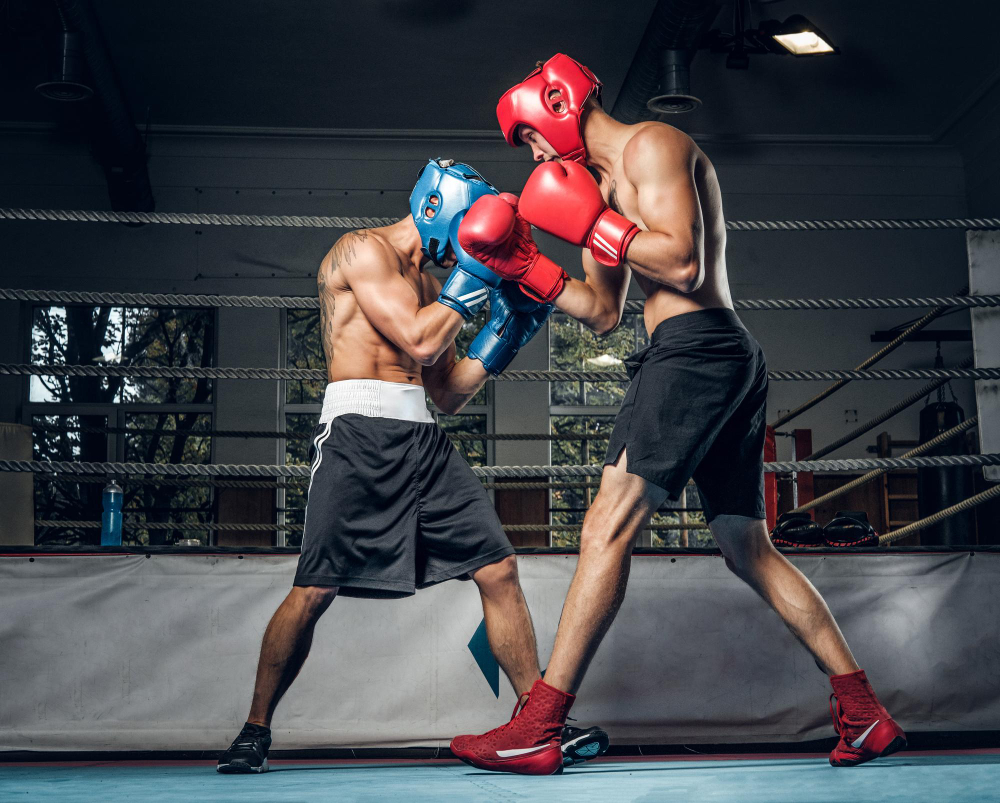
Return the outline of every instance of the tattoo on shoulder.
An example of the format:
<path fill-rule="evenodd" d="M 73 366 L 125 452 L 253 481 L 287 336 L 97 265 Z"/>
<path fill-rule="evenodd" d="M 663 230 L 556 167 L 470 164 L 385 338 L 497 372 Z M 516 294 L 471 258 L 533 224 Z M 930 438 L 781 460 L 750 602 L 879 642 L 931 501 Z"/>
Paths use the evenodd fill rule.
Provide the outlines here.
<path fill-rule="evenodd" d="M 362 229 L 349 232 L 341 237 L 334 246 L 332 253 L 332 261 L 335 268 L 342 263 L 351 265 L 353 260 L 357 255 L 356 247 L 361 243 L 363 243 L 369 238 L 370 234 L 369 230 Z"/>
<path fill-rule="evenodd" d="M 611 209 L 619 214 L 623 214 L 617 197 L 616 180 L 611 180 L 608 200 L 608 204 Z"/>

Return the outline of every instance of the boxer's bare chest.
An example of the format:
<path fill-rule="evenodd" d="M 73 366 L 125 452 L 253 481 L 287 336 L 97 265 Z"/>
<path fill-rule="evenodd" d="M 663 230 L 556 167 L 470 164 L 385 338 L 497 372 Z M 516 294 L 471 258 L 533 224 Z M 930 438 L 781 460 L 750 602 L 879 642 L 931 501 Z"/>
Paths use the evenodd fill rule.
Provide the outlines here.
<path fill-rule="evenodd" d="M 639 213 L 638 193 L 635 187 L 626 177 L 622 158 L 615 163 L 611 172 L 601 184 L 600 188 L 604 197 L 610 208 L 633 221 L 643 230 L 648 230 Z"/>

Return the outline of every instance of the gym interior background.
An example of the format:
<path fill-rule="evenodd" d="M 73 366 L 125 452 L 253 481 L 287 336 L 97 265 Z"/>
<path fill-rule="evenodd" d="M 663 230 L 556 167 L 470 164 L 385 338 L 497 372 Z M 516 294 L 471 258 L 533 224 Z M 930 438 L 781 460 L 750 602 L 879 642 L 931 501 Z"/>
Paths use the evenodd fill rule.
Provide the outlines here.
<path fill-rule="evenodd" d="M 11 0 L 4 5 L 0 203 L 9 207 L 92 209 L 152 203 L 159 210 L 273 214 L 402 216 L 416 171 L 428 155 L 465 159 L 501 189 L 521 187 L 533 164 L 496 135 L 492 106 L 509 77 L 554 48 L 587 54 L 604 84 L 604 106 L 640 120 L 653 116 L 631 97 L 653 2 L 576 4 L 577 22 L 522 27 L 521 18 L 552 12 L 546 5 L 385 1 L 344 8 L 318 25 L 316 4 L 247 8 L 240 3 L 189 4 L 102 2 L 93 5 L 111 77 L 79 79 L 103 96 L 75 102 L 50 100 L 34 88 L 51 80 L 61 45 L 54 4 Z M 942 42 L 943 31 L 899 4 L 798 4 L 795 13 L 820 15 L 845 56 L 811 60 L 751 54 L 749 70 L 727 69 L 726 56 L 699 49 L 690 65 L 690 92 L 704 101 L 694 112 L 661 116 L 692 135 L 717 166 L 729 219 L 940 218 L 987 216 L 998 206 L 997 105 L 1000 97 L 991 47 Z M 130 380 L 0 377 L 0 420 L 24 425 L 169 430 L 163 434 L 36 432 L 32 447 L 38 459 L 189 461 L 266 464 L 304 461 L 306 440 L 218 439 L 204 430 L 310 431 L 322 383 L 219 380 Z M 312 229 L 9 223 L 3 224 L 7 283 L 17 287 L 245 295 L 314 294 L 316 266 L 337 232 Z M 71 309 L 6 301 L 0 316 L 2 362 L 86 362 L 321 367 L 316 312 L 267 309 Z M 964 231 L 730 234 L 728 257 L 734 298 L 948 296 L 969 283 Z M 462 414 L 441 420 L 455 433 L 606 433 L 625 386 L 620 383 L 493 383 Z M 852 368 L 884 343 L 885 333 L 924 313 L 920 310 L 742 312 L 774 368 Z M 127 488 L 125 509 L 147 521 L 301 523 L 302 493 L 146 486 Z M 640 315 L 630 314 L 610 337 L 596 338 L 560 315 L 519 356 L 514 368 L 600 369 L 634 351 L 644 338 Z M 808 430 L 818 449 L 922 386 L 917 382 L 855 382 L 784 428 Z M 606 441 L 483 441 L 459 443 L 473 464 L 554 465 L 600 462 Z M 931 367 L 939 329 L 942 363 L 951 368 L 970 352 L 969 312 L 960 310 L 937 321 L 878 367 Z M 590 491 L 500 492 L 506 523 L 579 524 Z M 913 500 L 915 483 L 902 473 L 837 503 L 866 510 L 880 532 L 919 515 Z M 35 483 L 34 514 L 40 520 L 100 518 L 101 485 Z M 867 455 L 900 453 L 920 439 L 920 403 L 830 457 Z M 125 533 L 131 543 L 167 543 L 194 538 L 217 544 L 265 544 L 284 534 L 144 531 L 140 526 Z M 770 418 L 803 402 L 818 384 L 771 383 Z M 995 506 L 972 513 L 968 543 L 995 543 Z M 95 531 L 38 529 L 35 543 L 93 543 Z M 970 415 L 976 407 L 972 380 L 955 380 L 943 395 Z M 449 31 L 430 70 L 411 36 L 414 29 L 430 36 Z M 575 533 L 514 533 L 525 546 L 574 545 Z M 575 249 L 541 234 L 542 248 L 578 272 Z M 650 531 L 648 545 L 678 544 L 681 531 Z M 122 102 L 138 143 L 112 127 Z M 502 57 L 483 58 L 483 36 L 506 42 Z M 992 8 L 977 8 L 975 31 L 989 31 Z M 793 507 L 792 486 L 781 478 L 779 510 Z M 124 190 L 114 174 L 124 168 L 141 174 Z M 790 458 L 793 438 L 778 437 L 778 458 Z M 728 5 L 706 27 L 730 28 Z M 819 492 L 850 477 L 814 478 Z M 378 55 L 362 31 L 378 31 Z M 692 531 L 690 544 L 711 536 Z"/>
<path fill-rule="evenodd" d="M 66 35 L 54 2 L 7 0 L 0 4 L 0 208 L 157 210 L 243 214 L 403 216 L 418 168 L 431 156 L 470 162 L 501 190 L 519 190 L 533 166 L 525 152 L 507 147 L 494 124 L 494 99 L 538 60 L 560 50 L 586 60 L 604 83 L 604 107 L 624 120 L 654 119 L 643 103 L 660 82 L 657 19 L 695 3 L 644 0 L 623 4 L 579 0 L 568 15 L 560 2 L 386 1 L 349 4 L 94 0 L 89 22 Z M 732 4 L 704 3 L 705 15 L 669 31 L 675 49 L 692 55 L 686 89 L 702 103 L 692 112 L 659 116 L 690 134 L 717 166 L 728 220 L 971 218 L 997 216 L 1000 204 L 1000 74 L 992 36 L 1000 21 L 998 5 L 787 1 L 750 4 L 754 20 L 798 14 L 820 21 L 842 53 L 824 60 L 750 53 L 748 70 L 700 44 L 710 29 L 731 29 Z M 306 440 L 213 436 L 212 431 L 309 432 L 320 405 L 321 382 L 37 377 L 0 375 L 0 419 L 6 459 L 251 464 L 304 464 Z M 340 232 L 328 229 L 5 221 L 0 222 L 4 286 L 29 289 L 279 296 L 315 296 L 317 264 Z M 48 304 L 0 300 L 0 363 L 76 363 L 185 366 L 322 367 L 315 311 L 266 308 L 179 308 Z M 727 259 L 734 299 L 954 296 L 969 286 L 969 240 L 996 234 L 956 230 L 730 233 Z M 272 548 L 248 589 L 280 588 L 293 562 L 297 531 L 186 530 L 192 524 L 302 524 L 304 484 L 287 489 L 126 485 L 126 545 L 194 558 Z M 493 382 L 460 415 L 440 417 L 449 431 L 464 435 L 608 433 L 623 383 Z M 776 369 L 854 368 L 925 309 L 740 313 Z M 99 529 L 33 526 L 32 520 L 100 520 L 102 486 L 1 474 L 0 494 L 18 502 L 0 506 L 0 543 L 10 549 L 97 549 Z M 599 339 L 559 314 L 518 356 L 512 369 L 606 370 L 643 344 L 641 317 L 631 313 L 613 334 Z M 923 386 L 919 381 L 853 382 L 778 432 L 778 459 L 793 457 L 793 428 L 819 449 Z M 456 443 L 473 465 L 575 465 L 601 462 L 606 440 L 465 439 Z M 942 316 L 876 367 L 903 368 L 955 367 L 973 353 L 970 311 L 961 308 Z M 916 472 L 899 470 L 816 513 L 821 524 L 838 509 L 864 509 L 880 534 L 922 516 Z M 592 489 L 494 491 L 505 524 L 572 525 L 581 523 Z M 829 457 L 897 456 L 924 438 L 921 401 Z M 899 546 L 981 548 L 1000 543 L 997 502 L 981 505 L 946 533 L 918 532 Z M 618 731 L 636 743 L 732 738 L 733 723 L 657 729 L 658 708 L 645 718 L 622 716 Z M 157 608 L 159 635 L 180 636 L 221 588 L 247 580 L 226 570 L 182 611 Z M 822 385 L 774 381 L 769 396 L 769 419 L 798 406 Z M 640 639 L 657 594 L 639 585 L 616 629 Z M 827 726 L 811 715 L 758 732 L 759 741 L 818 739 Z M 645 531 L 643 548 L 712 547 L 707 530 Z M 510 534 L 525 549 L 573 551 L 575 532 L 543 529 Z M 977 413 L 975 382 L 960 378 L 926 401 Z M 403 743 L 433 745 L 460 722 L 437 719 L 431 733 L 414 723 Z M 995 683 L 986 703 L 959 729 L 997 731 Z M 580 276 L 577 250 L 540 233 L 541 249 Z M 295 747 L 312 745 L 308 711 L 290 696 Z M 549 602 L 538 636 L 550 648 L 560 596 L 531 589 Z M 778 511 L 795 507 L 800 478 L 778 477 Z M 917 639 L 904 627 L 883 672 L 891 674 Z M 698 522 L 697 496 L 690 494 L 686 512 L 664 511 L 658 523 Z M 817 495 L 858 475 L 839 472 L 811 476 Z M 341 744 L 387 745 L 377 728 L 345 735 Z M 102 738 L 99 725 L 68 741 L 39 739 L 55 750 Z M 171 749 L 176 743 L 133 728 L 129 737 L 152 749 Z M 975 430 L 943 450 L 950 454 L 980 451 Z M 453 649 L 461 652 L 479 617 L 466 611 Z M 969 494 L 987 487 L 982 471 L 969 469 L 960 481 Z M 988 667 L 987 633 L 962 642 Z M 711 612 L 676 608 L 694 632 Z M 400 640 L 421 614 L 413 611 L 392 626 Z M 205 736 L 204 750 L 227 737 L 229 721 Z M 851 573 L 842 562 L 827 579 L 849 585 Z M 942 604 L 938 610 L 959 623 L 969 610 Z M 452 597 L 429 596 L 424 605 L 444 612 Z M 614 693 L 597 666 L 593 689 Z M 776 624 L 760 624 L 780 654 Z M 59 100 L 77 84 L 86 99 Z M 484 721 L 510 705 L 503 694 Z M 141 522 L 178 524 L 176 529 L 147 529 Z M 970 580 L 960 572 L 947 580 L 956 588 Z M 610 703 L 594 715 L 618 716 Z M 928 716 L 926 730 L 948 727 Z M 476 325 L 458 339 L 467 346 Z"/>

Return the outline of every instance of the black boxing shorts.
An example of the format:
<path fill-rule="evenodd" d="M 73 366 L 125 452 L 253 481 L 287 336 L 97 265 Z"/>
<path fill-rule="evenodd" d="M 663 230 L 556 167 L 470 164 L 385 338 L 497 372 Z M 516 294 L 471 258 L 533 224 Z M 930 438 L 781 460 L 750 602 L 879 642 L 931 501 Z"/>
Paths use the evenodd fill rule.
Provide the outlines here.
<path fill-rule="evenodd" d="M 695 478 L 707 522 L 721 514 L 765 519 L 763 488 L 763 449 L 766 426 L 767 369 L 763 351 L 732 309 L 716 308 L 681 314 L 661 322 L 652 333 L 650 346 L 625 360 L 631 382 L 615 422 L 604 464 L 615 463 L 625 448 L 628 471 L 667 491 L 670 499 L 677 499 L 691 477 Z"/>
<path fill-rule="evenodd" d="M 322 415 L 311 445 L 311 474 L 303 539 L 294 586 L 337 586 L 344 597 L 402 597 L 442 581 L 463 576 L 514 553 L 486 491 L 427 409 L 423 387 L 372 380 L 349 380 L 328 384 Z"/>

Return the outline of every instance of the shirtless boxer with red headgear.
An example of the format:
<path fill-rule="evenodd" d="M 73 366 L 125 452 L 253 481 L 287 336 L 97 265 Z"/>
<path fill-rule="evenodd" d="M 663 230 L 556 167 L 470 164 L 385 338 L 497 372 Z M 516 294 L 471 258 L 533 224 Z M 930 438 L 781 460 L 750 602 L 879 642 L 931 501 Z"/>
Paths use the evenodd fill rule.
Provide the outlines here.
<path fill-rule="evenodd" d="M 538 166 L 519 197 L 507 194 L 478 199 L 459 228 L 459 241 L 469 254 L 540 301 L 551 302 L 602 335 L 619 325 L 631 274 L 646 296 L 644 316 L 652 345 L 626 362 L 632 380 L 611 436 L 599 492 L 584 521 L 578 567 L 568 594 L 545 679 L 536 682 L 509 723 L 484 735 L 456 737 L 451 750 L 464 761 L 484 769 L 535 774 L 558 771 L 561 728 L 589 664 L 623 601 L 634 539 L 667 496 L 675 500 L 692 476 L 697 483 L 706 519 L 730 569 L 768 602 L 830 677 L 834 692 L 833 721 L 841 740 L 830 755 L 832 765 L 853 766 L 906 747 L 905 735 L 879 702 L 819 592 L 771 545 L 764 518 L 762 456 L 768 378 L 763 352 L 733 311 L 725 258 L 726 232 L 720 188 L 712 163 L 687 135 L 659 121 L 622 125 L 601 110 L 600 83 L 588 68 L 559 53 L 502 96 L 496 111 L 508 144 L 529 146 Z M 531 225 L 583 247 L 584 281 L 576 280 L 538 251 L 530 232 Z"/>

